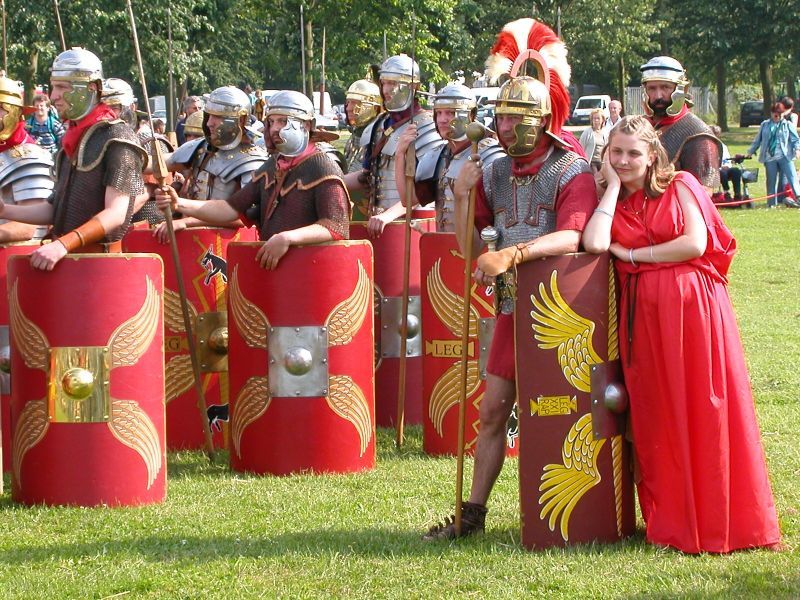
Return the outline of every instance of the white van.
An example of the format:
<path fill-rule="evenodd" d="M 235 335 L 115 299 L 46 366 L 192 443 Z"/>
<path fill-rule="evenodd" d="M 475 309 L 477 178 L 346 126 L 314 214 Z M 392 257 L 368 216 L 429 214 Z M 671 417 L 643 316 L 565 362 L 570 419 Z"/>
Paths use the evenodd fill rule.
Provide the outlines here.
<path fill-rule="evenodd" d="M 589 96 L 583 96 L 579 98 L 571 115 L 570 122 L 571 125 L 584 125 L 589 124 L 591 112 L 596 109 L 602 109 L 605 119 L 609 119 L 609 105 L 612 99 L 607 95 L 593 95 Z"/>

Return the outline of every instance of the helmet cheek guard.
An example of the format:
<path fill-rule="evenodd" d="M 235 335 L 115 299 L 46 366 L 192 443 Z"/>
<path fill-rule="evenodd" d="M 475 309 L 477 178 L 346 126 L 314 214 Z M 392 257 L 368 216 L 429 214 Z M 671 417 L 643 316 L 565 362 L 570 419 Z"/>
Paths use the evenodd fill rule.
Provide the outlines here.
<path fill-rule="evenodd" d="M 243 131 L 242 117 L 233 117 L 229 116 L 221 117 L 221 122 L 212 132 L 208 125 L 208 121 L 210 117 L 210 113 L 204 113 L 202 126 L 205 137 L 209 144 L 214 147 L 221 150 L 229 150 L 235 148 L 240 144 Z"/>
<path fill-rule="evenodd" d="M 275 145 L 279 153 L 289 158 L 298 156 L 306 150 L 309 142 L 309 132 L 305 126 L 305 122 L 295 118 L 289 117 L 285 126 L 280 130 L 279 134 L 281 141 Z"/>
<path fill-rule="evenodd" d="M 67 106 L 62 115 L 65 120 L 79 120 L 88 115 L 97 103 L 96 98 L 97 94 L 93 91 L 89 89 L 89 83 L 83 83 L 73 82 L 71 90 L 63 94 L 63 98 Z"/>
<path fill-rule="evenodd" d="M 0 142 L 5 142 L 15 131 L 21 119 L 22 113 L 21 107 L 16 106 L 5 103 L 0 103 L 0 106 L 6 111 L 6 115 L 0 121 Z"/>

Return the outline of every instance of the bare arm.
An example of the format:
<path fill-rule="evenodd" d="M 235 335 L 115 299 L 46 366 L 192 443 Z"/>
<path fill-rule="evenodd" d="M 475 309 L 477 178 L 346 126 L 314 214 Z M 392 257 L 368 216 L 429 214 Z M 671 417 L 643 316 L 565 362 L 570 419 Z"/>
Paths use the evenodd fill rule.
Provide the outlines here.
<path fill-rule="evenodd" d="M 280 260 L 291 246 L 305 245 L 332 241 L 334 237 L 330 230 L 321 225 L 316 223 L 276 234 L 269 238 L 262 246 L 256 254 L 256 261 L 264 268 L 272 270 L 276 268 Z"/>
<path fill-rule="evenodd" d="M 36 203 L 11 205 L 0 203 L 0 217 L 13 221 L 30 224 L 39 225 L 47 225 L 52 223 L 54 210 L 53 205 L 45 201 Z"/>
<path fill-rule="evenodd" d="M 609 163 L 608 153 L 605 153 L 600 174 L 602 179 L 607 183 L 599 203 L 592 216 L 589 220 L 582 235 L 582 243 L 585 250 L 591 253 L 598 254 L 607 251 L 611 243 L 611 228 L 621 187 L 620 179 Z"/>
<path fill-rule="evenodd" d="M 157 205 L 160 210 L 170 209 L 179 212 L 188 217 L 194 217 L 208 223 L 219 225 L 225 225 L 239 218 L 239 214 L 226 200 L 209 200 L 205 201 L 193 200 L 179 197 L 176 191 L 170 186 L 164 186 L 156 191 L 156 197 Z"/>
<path fill-rule="evenodd" d="M 677 262 L 688 261 L 703 255 L 706 249 L 708 236 L 707 227 L 698 203 L 691 190 L 683 182 L 676 182 L 678 199 L 684 216 L 684 233 L 673 239 L 663 243 L 631 250 L 615 243 L 611 243 L 610 250 L 619 259 L 629 263 L 632 256 L 634 263 Z"/>
<path fill-rule="evenodd" d="M 405 206 L 407 190 L 405 169 L 406 167 L 406 154 L 409 147 L 416 140 L 417 130 L 416 124 L 410 123 L 400 136 L 395 154 L 395 161 L 394 170 L 396 187 L 403 206 Z M 415 204 L 417 203 L 412 186 L 412 197 Z"/>
<path fill-rule="evenodd" d="M 364 174 L 368 172 L 364 170 L 345 174 L 343 178 L 345 185 L 350 192 L 355 191 L 360 191 L 366 189 L 366 186 L 364 182 Z"/>

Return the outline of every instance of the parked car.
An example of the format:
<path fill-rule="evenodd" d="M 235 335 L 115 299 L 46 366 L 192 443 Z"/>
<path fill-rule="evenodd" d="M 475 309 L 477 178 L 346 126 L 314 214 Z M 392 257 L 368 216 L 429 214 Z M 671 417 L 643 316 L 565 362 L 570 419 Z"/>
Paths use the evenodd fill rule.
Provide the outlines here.
<path fill-rule="evenodd" d="M 765 117 L 763 113 L 764 105 L 763 101 L 749 101 L 741 103 L 739 127 L 747 127 L 753 125 L 759 125 L 763 121 Z"/>
<path fill-rule="evenodd" d="M 572 112 L 570 120 L 570 124 L 575 125 L 589 125 L 591 112 L 596 109 L 601 109 L 606 119 L 610 118 L 608 107 L 611 101 L 610 95 L 593 95 L 591 96 L 583 96 L 579 98 Z"/>

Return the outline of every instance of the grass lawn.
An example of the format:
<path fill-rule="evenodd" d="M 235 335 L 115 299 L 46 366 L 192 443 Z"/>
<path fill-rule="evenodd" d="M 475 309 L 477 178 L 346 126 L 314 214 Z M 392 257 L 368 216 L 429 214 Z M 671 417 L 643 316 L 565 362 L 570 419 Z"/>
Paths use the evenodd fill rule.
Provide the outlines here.
<path fill-rule="evenodd" d="M 626 598 L 633 597 L 800 598 L 800 331 L 800 262 L 797 258 L 800 209 L 726 210 L 724 214 L 740 244 L 731 276 L 731 290 L 745 345 L 781 526 L 788 549 L 780 553 L 752 551 L 723 556 L 690 556 L 645 545 L 641 532 L 621 544 L 529 553 L 520 546 L 516 462 L 508 462 L 491 500 L 487 535 L 455 543 L 425 544 L 418 538 L 424 529 L 452 508 L 455 460 L 426 458 L 421 451 L 421 429 L 411 428 L 403 452 L 394 451 L 392 432 L 379 431 L 378 467 L 372 472 L 350 476 L 301 476 L 286 478 L 261 478 L 231 474 L 223 464 L 210 466 L 201 454 L 181 453 L 169 456 L 169 496 L 163 505 L 130 509 L 28 508 L 14 505 L 7 494 L 0 499 L 0 588 L 3 598 L 107 598 L 370 597 L 580 597 Z M 741 152 L 757 128 L 736 134 L 730 152 Z"/>

